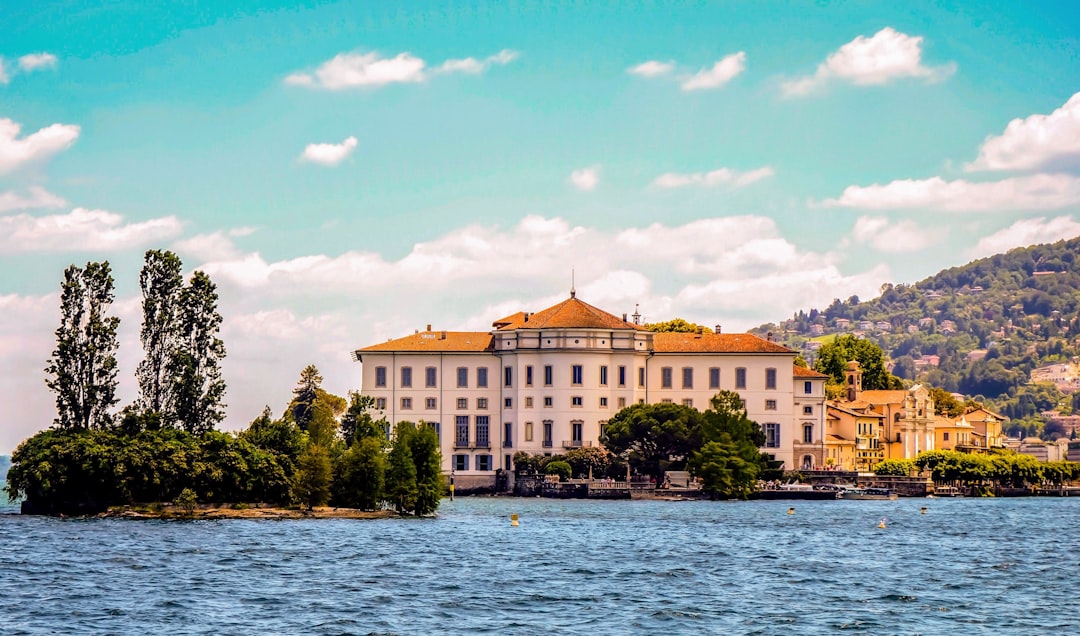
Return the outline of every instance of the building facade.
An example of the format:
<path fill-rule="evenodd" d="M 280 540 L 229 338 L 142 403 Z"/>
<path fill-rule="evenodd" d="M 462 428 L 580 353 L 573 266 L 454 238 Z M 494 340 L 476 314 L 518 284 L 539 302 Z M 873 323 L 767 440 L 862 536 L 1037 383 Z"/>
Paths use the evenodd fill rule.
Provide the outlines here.
<path fill-rule="evenodd" d="M 569 299 L 536 313 L 520 312 L 495 321 L 491 332 L 453 332 L 428 330 L 354 351 L 354 358 L 362 363 L 362 393 L 374 398 L 376 408 L 390 421 L 428 422 L 439 432 L 444 471 L 453 472 L 461 486 L 493 484 L 495 469 L 513 470 L 512 455 L 517 452 L 558 454 L 572 448 L 598 446 L 606 421 L 624 407 L 637 403 L 679 403 L 705 411 L 718 390 L 735 391 L 743 398 L 749 417 L 761 425 L 767 437 L 763 450 L 790 469 L 824 464 L 825 375 L 794 367 L 795 352 L 776 343 L 749 334 L 657 333 L 583 302 L 572 292 Z"/>

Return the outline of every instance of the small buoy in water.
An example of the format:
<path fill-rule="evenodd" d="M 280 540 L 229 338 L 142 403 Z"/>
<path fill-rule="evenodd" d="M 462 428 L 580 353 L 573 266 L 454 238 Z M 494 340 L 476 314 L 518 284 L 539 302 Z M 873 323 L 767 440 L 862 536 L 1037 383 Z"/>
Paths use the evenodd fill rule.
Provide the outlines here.
<path fill-rule="evenodd" d="M 886 519 L 884 516 L 880 521 L 878 525 L 879 530 L 880 529 L 885 529 L 886 527 Z"/>
<path fill-rule="evenodd" d="M 518 527 L 519 525 L 518 515 L 516 514 L 512 514 L 511 516 L 510 514 L 511 524 L 509 524 L 513 527 Z"/>
<path fill-rule="evenodd" d="M 927 515 L 927 509 L 924 505 L 924 507 L 921 507 L 921 514 L 925 515 L 926 513 Z"/>
<path fill-rule="evenodd" d="M 787 514 L 792 515 L 793 515 L 795 511 L 794 507 L 789 507 Z"/>

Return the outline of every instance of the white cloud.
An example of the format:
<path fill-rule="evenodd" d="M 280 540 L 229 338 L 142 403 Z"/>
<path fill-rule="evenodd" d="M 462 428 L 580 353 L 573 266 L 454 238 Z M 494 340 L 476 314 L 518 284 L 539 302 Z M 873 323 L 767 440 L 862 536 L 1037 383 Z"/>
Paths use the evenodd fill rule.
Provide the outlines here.
<path fill-rule="evenodd" d="M 1061 216 L 1049 219 L 1044 217 L 1018 220 L 1008 227 L 981 239 L 967 254 L 970 258 L 978 258 L 1006 252 L 1010 249 L 1045 243 L 1051 243 L 1080 236 L 1080 223 L 1071 216 Z"/>
<path fill-rule="evenodd" d="M 0 217 L 0 253 L 92 251 L 114 251 L 128 249 L 175 237 L 181 230 L 181 224 L 173 215 L 143 222 L 125 224 L 121 215 L 102 210 L 89 210 L 82 208 L 76 208 L 67 214 L 38 217 L 22 214 Z"/>
<path fill-rule="evenodd" d="M 942 80 L 955 72 L 955 64 L 951 63 L 936 67 L 925 66 L 922 62 L 922 36 L 908 36 L 887 26 L 871 37 L 858 36 L 852 41 L 842 46 L 819 65 L 814 75 L 785 82 L 781 87 L 785 96 L 803 96 L 835 79 L 844 80 L 856 85 L 883 85 L 900 78 L 918 78 L 929 82 Z"/>
<path fill-rule="evenodd" d="M 6 69 L 4 58 L 0 56 L 0 85 L 7 85 L 10 81 L 10 77 Z"/>
<path fill-rule="evenodd" d="M 504 49 L 498 53 L 481 60 L 471 57 L 460 59 L 452 59 L 446 60 L 443 64 L 438 67 L 437 71 L 443 73 L 461 72 L 471 74 L 481 74 L 493 65 L 506 65 L 519 57 L 519 53 L 515 51 Z"/>
<path fill-rule="evenodd" d="M 644 77 L 651 78 L 669 74 L 674 71 L 675 65 L 673 62 L 663 62 L 654 60 L 650 60 L 627 69 L 628 73 Z"/>
<path fill-rule="evenodd" d="M 712 68 L 703 69 L 683 82 L 681 88 L 685 91 L 719 88 L 744 71 L 746 67 L 746 53 L 741 51 L 725 57 L 714 64 Z"/>
<path fill-rule="evenodd" d="M 970 182 L 962 179 L 947 181 L 940 177 L 918 180 L 896 180 L 884 185 L 854 186 L 846 187 L 840 197 L 823 201 L 824 207 L 844 207 L 871 210 L 923 209 L 962 212 L 1007 210 L 1053 210 L 1080 203 L 1080 178 L 1062 174 L 1039 174 L 988 182 Z"/>
<path fill-rule="evenodd" d="M 183 257 L 191 257 L 201 262 L 241 258 L 242 254 L 234 243 L 233 238 L 247 236 L 255 232 L 255 228 L 241 227 L 228 230 L 218 231 L 206 234 L 201 234 L 178 241 L 174 244 L 172 249 Z"/>
<path fill-rule="evenodd" d="M 570 182 L 578 189 L 584 191 L 591 191 L 595 189 L 599 182 L 600 174 L 600 166 L 593 166 L 573 171 L 570 176 Z"/>
<path fill-rule="evenodd" d="M 81 133 L 78 125 L 53 124 L 23 138 L 18 138 L 21 128 L 19 124 L 10 119 L 0 118 L 0 174 L 9 172 L 26 163 L 45 158 L 71 146 Z"/>
<path fill-rule="evenodd" d="M 767 166 L 748 171 L 738 171 L 727 168 L 722 168 L 703 173 L 665 173 L 656 178 L 651 184 L 655 187 L 667 189 L 692 186 L 713 187 L 724 185 L 736 188 L 745 186 L 773 175 L 775 171 L 770 167 Z"/>
<path fill-rule="evenodd" d="M 1029 170 L 1066 166 L 1075 167 L 1080 166 L 1080 92 L 1073 95 L 1065 104 L 1048 115 L 1035 114 L 1023 119 L 1017 118 L 1009 122 L 1003 134 L 989 137 L 982 145 L 975 161 L 964 166 L 966 171 Z"/>
<path fill-rule="evenodd" d="M 301 156 L 300 160 L 327 166 L 336 166 L 346 159 L 358 145 L 358 139 L 354 136 L 349 136 L 341 144 L 321 143 L 307 145 Z"/>
<path fill-rule="evenodd" d="M 841 247 L 852 245 L 867 245 L 880 252 L 891 253 L 898 253 L 918 251 L 940 241 L 942 229 L 937 226 L 920 225 L 911 220 L 890 221 L 887 217 L 861 216 L 856 222 L 850 235 L 842 241 Z"/>
<path fill-rule="evenodd" d="M 30 186 L 28 190 L 28 195 L 22 195 L 14 191 L 0 192 L 0 213 L 16 210 L 22 210 L 42 208 L 58 208 L 66 206 L 67 202 L 63 198 L 49 192 L 39 186 Z"/>
<path fill-rule="evenodd" d="M 331 90 L 339 90 L 357 87 L 378 87 L 393 83 L 412 83 L 424 81 L 425 61 L 406 52 L 401 53 L 392 58 L 381 58 L 377 52 L 363 53 L 341 53 L 324 63 L 312 73 L 292 73 L 284 79 L 286 84 L 316 87 Z"/>
<path fill-rule="evenodd" d="M 49 68 L 55 68 L 57 64 L 57 57 L 49 53 L 43 52 L 41 53 L 25 55 L 19 58 L 18 62 L 21 69 L 26 72 L 31 72 L 35 70 Z"/>

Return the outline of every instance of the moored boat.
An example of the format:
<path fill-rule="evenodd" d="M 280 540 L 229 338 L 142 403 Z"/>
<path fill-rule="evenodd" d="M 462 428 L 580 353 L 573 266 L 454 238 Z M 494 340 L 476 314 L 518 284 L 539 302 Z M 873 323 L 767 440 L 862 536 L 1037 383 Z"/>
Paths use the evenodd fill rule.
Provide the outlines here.
<path fill-rule="evenodd" d="M 888 489 L 882 488 L 866 487 L 868 488 L 849 488 L 839 492 L 838 499 L 865 500 L 895 500 L 899 496 L 894 492 Z"/>

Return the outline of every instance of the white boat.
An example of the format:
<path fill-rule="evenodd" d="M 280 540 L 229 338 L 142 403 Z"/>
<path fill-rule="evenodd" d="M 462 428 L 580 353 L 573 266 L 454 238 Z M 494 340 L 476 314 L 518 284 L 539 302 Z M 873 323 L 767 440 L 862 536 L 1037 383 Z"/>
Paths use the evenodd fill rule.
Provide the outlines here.
<path fill-rule="evenodd" d="M 893 500 L 897 499 L 898 495 L 889 489 L 868 487 L 869 488 L 849 488 L 840 492 L 838 496 L 839 499 L 864 500 Z"/>

